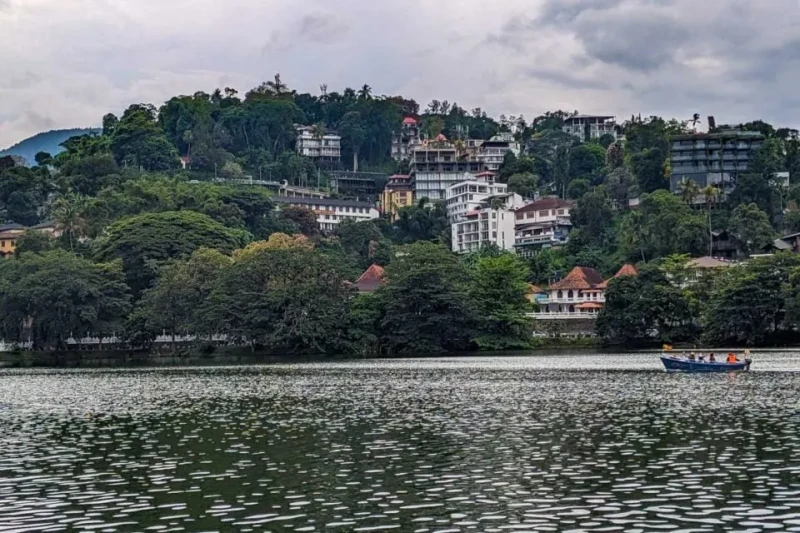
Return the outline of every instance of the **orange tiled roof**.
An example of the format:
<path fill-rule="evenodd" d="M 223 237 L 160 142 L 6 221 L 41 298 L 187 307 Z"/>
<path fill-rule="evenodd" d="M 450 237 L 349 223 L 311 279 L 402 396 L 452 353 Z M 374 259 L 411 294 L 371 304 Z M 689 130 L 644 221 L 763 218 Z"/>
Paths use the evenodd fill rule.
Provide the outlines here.
<path fill-rule="evenodd" d="M 355 284 L 360 292 L 372 292 L 385 283 L 385 272 L 383 268 L 377 264 L 373 264 L 358 278 Z"/>
<path fill-rule="evenodd" d="M 634 265 L 628 264 L 624 264 L 620 269 L 613 277 L 612 279 L 617 278 L 628 276 L 638 276 L 638 271 Z M 608 284 L 611 280 L 609 279 L 604 282 L 602 286 L 603 288 L 607 288 Z"/>
<path fill-rule="evenodd" d="M 581 309 L 601 309 L 603 308 L 603 304 L 598 302 L 586 302 L 576 305 L 576 308 Z"/>
<path fill-rule="evenodd" d="M 604 281 L 603 277 L 599 271 L 593 268 L 589 267 L 576 266 L 566 277 L 550 286 L 551 290 L 588 289 L 602 288 Z"/>

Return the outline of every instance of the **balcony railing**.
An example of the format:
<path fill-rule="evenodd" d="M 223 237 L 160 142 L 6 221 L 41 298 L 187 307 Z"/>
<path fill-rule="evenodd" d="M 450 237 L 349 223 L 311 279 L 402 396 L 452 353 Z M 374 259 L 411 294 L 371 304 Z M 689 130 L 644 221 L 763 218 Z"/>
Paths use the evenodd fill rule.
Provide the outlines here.
<path fill-rule="evenodd" d="M 577 312 L 573 313 L 530 313 L 528 316 L 537 320 L 547 320 L 592 319 L 596 319 L 598 315 L 597 313 L 580 313 Z"/>

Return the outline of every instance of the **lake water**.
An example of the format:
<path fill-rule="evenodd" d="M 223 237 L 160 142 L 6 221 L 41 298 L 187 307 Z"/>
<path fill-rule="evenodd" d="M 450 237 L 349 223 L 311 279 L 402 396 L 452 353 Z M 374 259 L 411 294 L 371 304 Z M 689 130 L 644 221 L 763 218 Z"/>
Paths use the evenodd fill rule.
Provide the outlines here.
<path fill-rule="evenodd" d="M 800 531 L 800 353 L 757 354 L 750 374 L 693 375 L 664 373 L 655 355 L 500 357 L 345 362 L 261 367 L 51 371 L 0 371 L 0 531 L 249 531 L 340 532 L 393 530 L 405 532 L 523 531 Z"/>

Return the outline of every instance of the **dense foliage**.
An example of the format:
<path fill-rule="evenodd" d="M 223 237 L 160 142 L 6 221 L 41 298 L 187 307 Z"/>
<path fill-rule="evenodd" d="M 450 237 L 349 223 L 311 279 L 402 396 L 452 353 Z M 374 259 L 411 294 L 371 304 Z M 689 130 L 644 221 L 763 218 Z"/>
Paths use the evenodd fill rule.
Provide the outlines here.
<path fill-rule="evenodd" d="M 331 92 L 323 85 L 318 95 L 295 92 L 277 76 L 242 95 L 230 88 L 173 97 L 161 106 L 133 104 L 120 115 L 103 116 L 103 130 L 65 139 L 59 150 L 39 150 L 25 167 L 11 157 L 0 157 L 0 217 L 30 227 L 49 220 L 58 237 L 34 230 L 18 239 L 16 258 L 0 264 L 0 304 L 4 307 L 3 338 L 12 341 L 31 339 L 36 348 L 60 349 L 71 335 L 122 333 L 132 346 L 145 347 L 158 335 L 191 336 L 202 342 L 222 333 L 249 346 L 284 352 L 410 353 L 478 349 L 522 349 L 532 342 L 528 284 L 546 285 L 578 265 L 597 268 L 608 278 L 625 262 L 638 263 L 641 275 L 611 281 L 606 308 L 597 323 L 606 342 L 627 344 L 689 341 L 766 343 L 792 337 L 799 315 L 800 275 L 791 257 L 761 258 L 714 275 L 686 271 L 686 258 L 712 254 L 723 237 L 737 259 L 773 252 L 777 235 L 800 231 L 800 142 L 797 131 L 756 121 L 738 127 L 763 133 L 767 138 L 732 191 L 682 180 L 677 194 L 669 191 L 669 136 L 693 131 L 689 123 L 655 117 L 633 117 L 619 126 L 618 134 L 594 139 L 566 134 L 561 128 L 571 112 L 553 111 L 527 121 L 523 116 L 490 117 L 483 111 L 436 99 L 426 106 L 400 96 L 376 96 L 368 85 Z M 427 138 L 442 134 L 462 148 L 466 138 L 488 139 L 501 132 L 513 135 L 523 148 L 521 155 L 506 154 L 498 179 L 523 196 L 550 195 L 575 201 L 568 246 L 543 250 L 526 260 L 491 248 L 461 259 L 449 252 L 450 230 L 444 204 L 424 199 L 400 210 L 396 219 L 341 224 L 335 232 L 324 234 L 311 210 L 277 204 L 268 189 L 239 184 L 249 178 L 327 188 L 331 170 L 350 169 L 407 173 L 408 165 L 391 160 L 391 142 L 406 116 L 414 117 Z M 342 138 L 342 162 L 315 162 L 296 153 L 297 124 L 311 126 L 314 136 L 336 131 Z M 386 268 L 386 284 L 373 294 L 356 294 L 352 283 L 373 263 Z M 788 170 L 789 186 L 776 177 Z"/>

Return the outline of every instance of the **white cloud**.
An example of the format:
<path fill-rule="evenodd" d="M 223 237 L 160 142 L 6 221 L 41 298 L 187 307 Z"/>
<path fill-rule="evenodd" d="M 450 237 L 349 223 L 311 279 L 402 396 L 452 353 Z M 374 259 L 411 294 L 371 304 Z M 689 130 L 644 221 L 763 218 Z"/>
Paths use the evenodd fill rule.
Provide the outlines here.
<path fill-rule="evenodd" d="M 635 113 L 688 117 L 697 112 L 728 122 L 760 118 L 784 125 L 796 125 L 800 118 L 796 88 L 800 46 L 797 31 L 800 15 L 796 1 L 698 0 L 508 0 L 494 4 L 476 0 L 408 0 L 402 3 L 377 0 L 123 0 L 0 0 L 0 50 L 0 148 L 45 129 L 97 125 L 105 112 L 120 112 L 129 104 L 139 102 L 161 103 L 170 96 L 232 85 L 243 92 L 279 72 L 292 88 L 315 93 L 322 82 L 332 90 L 369 83 L 377 94 L 402 94 L 424 104 L 434 98 L 485 109 L 496 115 L 524 113 L 528 117 L 557 108 L 628 116 Z"/>

